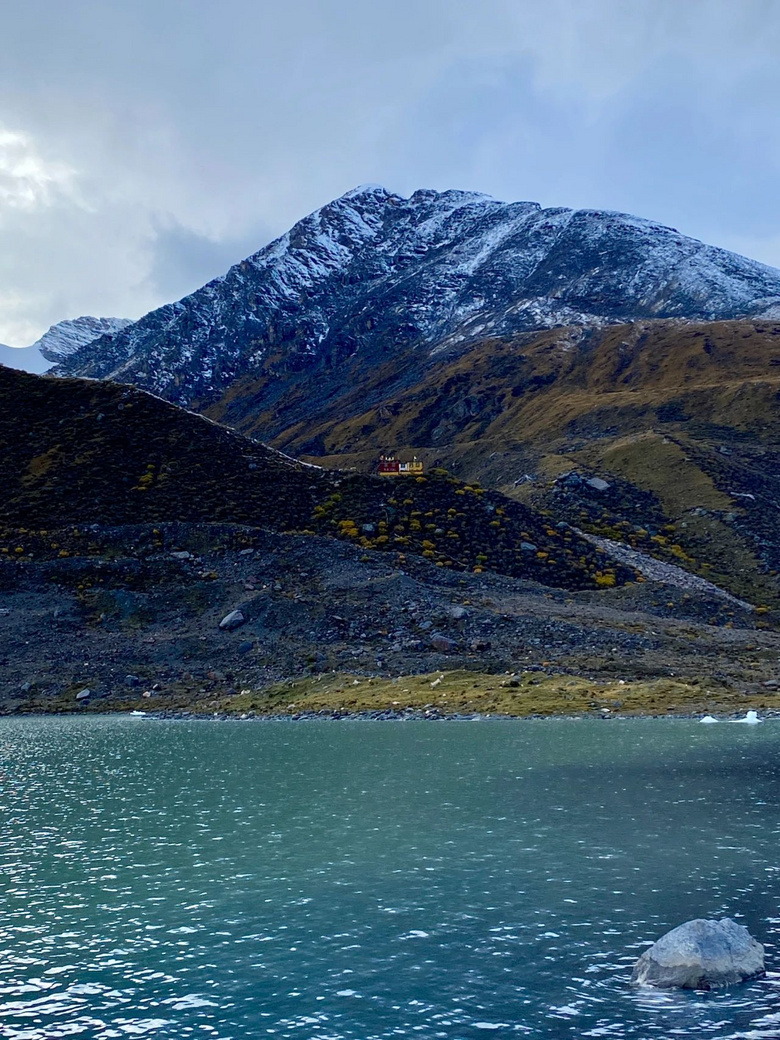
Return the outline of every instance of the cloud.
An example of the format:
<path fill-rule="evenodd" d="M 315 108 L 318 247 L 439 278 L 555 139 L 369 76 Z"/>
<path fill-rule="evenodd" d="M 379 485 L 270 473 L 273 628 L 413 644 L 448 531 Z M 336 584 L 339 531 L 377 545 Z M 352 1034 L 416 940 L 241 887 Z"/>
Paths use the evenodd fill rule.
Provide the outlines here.
<path fill-rule="evenodd" d="M 0 70 L 0 341 L 28 343 L 56 320 L 88 313 L 134 317 L 195 287 L 289 227 L 296 219 L 360 182 L 379 182 L 407 194 L 420 186 L 473 188 L 508 199 L 530 198 L 546 204 L 625 209 L 672 224 L 689 234 L 733 248 L 746 241 L 766 261 L 780 264 L 780 216 L 775 187 L 780 175 L 780 63 L 780 21 L 774 0 L 544 0 L 397 0 L 392 10 L 351 0 L 136 0 L 131 4 L 107 4 L 102 0 L 4 0 Z"/>
<path fill-rule="evenodd" d="M 25 134 L 11 131 L 0 126 L 0 210 L 19 209 L 30 211 L 52 205 L 57 194 L 67 194 L 74 172 L 65 165 L 47 162 L 38 154 L 29 136 Z"/>
<path fill-rule="evenodd" d="M 147 278 L 152 292 L 165 300 L 175 300 L 220 275 L 240 259 L 252 254 L 270 240 L 271 234 L 269 229 L 260 225 L 241 236 L 222 239 L 214 239 L 170 220 L 157 229 L 150 251 L 150 267 Z"/>

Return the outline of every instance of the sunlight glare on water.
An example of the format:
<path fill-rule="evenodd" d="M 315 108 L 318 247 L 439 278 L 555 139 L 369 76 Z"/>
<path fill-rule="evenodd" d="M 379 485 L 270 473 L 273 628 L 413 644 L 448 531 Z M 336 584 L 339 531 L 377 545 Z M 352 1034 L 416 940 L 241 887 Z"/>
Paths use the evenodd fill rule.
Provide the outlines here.
<path fill-rule="evenodd" d="M 684 721 L 277 722 L 247 723 L 168 722 L 123 718 L 0 719 L 0 1035 L 9 1040 L 202 1036 L 223 1040 L 263 1036 L 363 1040 L 417 1035 L 432 1037 L 770 1038 L 780 1036 L 778 976 L 712 994 L 664 993 L 628 987 L 631 965 L 648 942 L 692 917 L 733 915 L 766 945 L 768 966 L 777 965 L 780 721 L 757 727 L 704 726 Z"/>

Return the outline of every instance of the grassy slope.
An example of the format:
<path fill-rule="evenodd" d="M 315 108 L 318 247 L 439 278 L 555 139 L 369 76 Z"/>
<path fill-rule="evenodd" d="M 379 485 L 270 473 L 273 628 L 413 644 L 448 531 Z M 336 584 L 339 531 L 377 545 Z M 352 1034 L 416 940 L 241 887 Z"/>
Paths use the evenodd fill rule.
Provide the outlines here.
<path fill-rule="evenodd" d="M 272 409 L 239 408 L 242 389 L 235 386 L 226 400 L 214 408 L 242 429 L 264 431 L 274 445 L 298 452 L 310 441 L 321 439 L 324 449 L 317 455 L 375 452 L 396 444 L 437 452 L 441 445 L 472 443 L 475 439 L 506 444 L 546 441 L 566 444 L 570 438 L 600 436 L 613 425 L 623 433 L 638 433 L 653 425 L 673 429 L 692 426 L 701 434 L 722 428 L 753 441 L 778 441 L 780 421 L 775 403 L 780 381 L 780 324 L 739 321 L 701 324 L 663 321 L 611 327 L 600 331 L 557 329 L 508 341 L 489 340 L 476 344 L 463 354 L 420 365 L 419 359 L 407 386 L 394 395 L 389 365 L 361 372 L 354 388 L 346 387 L 339 399 L 305 397 L 299 381 Z M 394 372 L 405 366 L 401 357 Z M 380 401 L 366 408 L 380 394 Z"/>
<path fill-rule="evenodd" d="M 277 434 L 274 443 L 296 454 L 318 443 L 317 461 L 369 470 L 378 452 L 389 447 L 418 454 L 429 464 L 439 460 L 465 479 L 477 479 L 527 503 L 556 513 L 596 533 L 620 537 L 617 519 L 636 531 L 651 529 L 641 548 L 663 558 L 670 553 L 651 538 L 659 537 L 676 547 L 674 561 L 709 577 L 754 602 L 780 603 L 780 540 L 773 520 L 780 503 L 780 324 L 744 321 L 701 324 L 663 321 L 611 327 L 598 331 L 559 329 L 509 342 L 483 341 L 459 356 L 442 358 L 421 371 L 417 383 L 393 393 L 383 370 L 367 375 L 362 400 L 379 402 L 366 411 L 355 393 L 321 406 L 304 421 L 294 422 Z M 616 515 L 607 496 L 561 513 L 554 478 L 572 468 L 624 482 L 624 498 L 635 488 L 635 508 Z M 659 515 L 655 527 L 644 512 L 651 500 Z M 536 479 L 519 484 L 526 473 Z M 285 416 L 295 418 L 294 406 Z"/>
<path fill-rule="evenodd" d="M 207 420 L 182 411 L 149 394 L 116 384 L 38 377 L 0 368 L 0 474 L 3 484 L 0 524 L 53 527 L 69 523 L 95 522 L 116 524 L 167 519 L 256 523 L 283 529 L 304 525 L 327 482 L 313 470 L 294 463 Z"/>

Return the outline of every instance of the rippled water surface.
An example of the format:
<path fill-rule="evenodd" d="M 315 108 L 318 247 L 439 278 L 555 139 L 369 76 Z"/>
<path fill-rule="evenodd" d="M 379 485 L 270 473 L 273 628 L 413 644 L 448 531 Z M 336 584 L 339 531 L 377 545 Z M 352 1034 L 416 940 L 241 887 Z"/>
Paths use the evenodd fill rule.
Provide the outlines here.
<path fill-rule="evenodd" d="M 776 946 L 780 927 L 780 724 L 703 726 L 687 721 L 566 721 L 222 723 L 70 718 L 0 719 L 0 1036 L 9 1040 L 69 1037 L 345 1038 L 436 1037 L 780 1037 L 780 977 L 713 994 L 652 994 L 627 987 L 630 966 L 645 944 L 678 923 L 695 916 L 734 915 L 766 944 L 769 966 L 780 964 Z"/>

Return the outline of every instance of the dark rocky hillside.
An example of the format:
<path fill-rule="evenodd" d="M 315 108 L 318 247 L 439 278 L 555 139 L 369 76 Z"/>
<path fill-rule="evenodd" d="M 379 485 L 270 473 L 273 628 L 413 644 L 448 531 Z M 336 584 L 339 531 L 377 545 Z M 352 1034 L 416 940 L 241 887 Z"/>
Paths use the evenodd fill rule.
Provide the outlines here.
<path fill-rule="evenodd" d="M 760 617 L 722 599 L 649 582 L 593 592 L 566 592 L 494 574 L 439 568 L 415 556 L 366 550 L 347 541 L 222 524 L 159 523 L 121 527 L 72 526 L 51 538 L 61 549 L 46 556 L 42 536 L 17 531 L 19 558 L 0 566 L 0 711 L 172 710 L 286 712 L 299 710 L 300 691 L 283 682 L 275 694 L 269 683 L 308 676 L 319 704 L 349 710 L 368 702 L 366 677 L 385 675 L 388 688 L 377 706 L 393 713 L 412 705 L 432 714 L 456 710 L 528 712 L 738 710 L 773 707 L 777 698 L 776 667 L 780 638 Z M 462 668 L 467 695 L 456 698 L 444 672 Z M 220 628 L 220 621 L 236 609 L 245 621 L 236 627 Z M 486 688 L 513 698 L 511 705 L 481 694 Z M 344 695 L 325 696 L 325 689 L 336 684 Z M 552 706 L 539 694 L 557 690 Z M 412 673 L 424 673 L 410 690 Z M 631 680 L 643 686 L 638 700 Z"/>
<path fill-rule="evenodd" d="M 0 367 L 0 478 L 3 488 L 0 523 L 6 527 L 0 550 L 6 558 L 68 555 L 75 550 L 65 531 L 53 539 L 50 532 L 75 524 L 121 525 L 160 521 L 229 522 L 280 531 L 297 531 L 334 536 L 368 550 L 419 555 L 444 568 L 491 570 L 562 587 L 599 589 L 634 579 L 635 572 L 612 561 L 566 526 L 493 492 L 462 484 L 444 473 L 388 481 L 377 477 L 328 472 L 299 462 L 142 391 L 117 384 L 38 377 Z"/>

